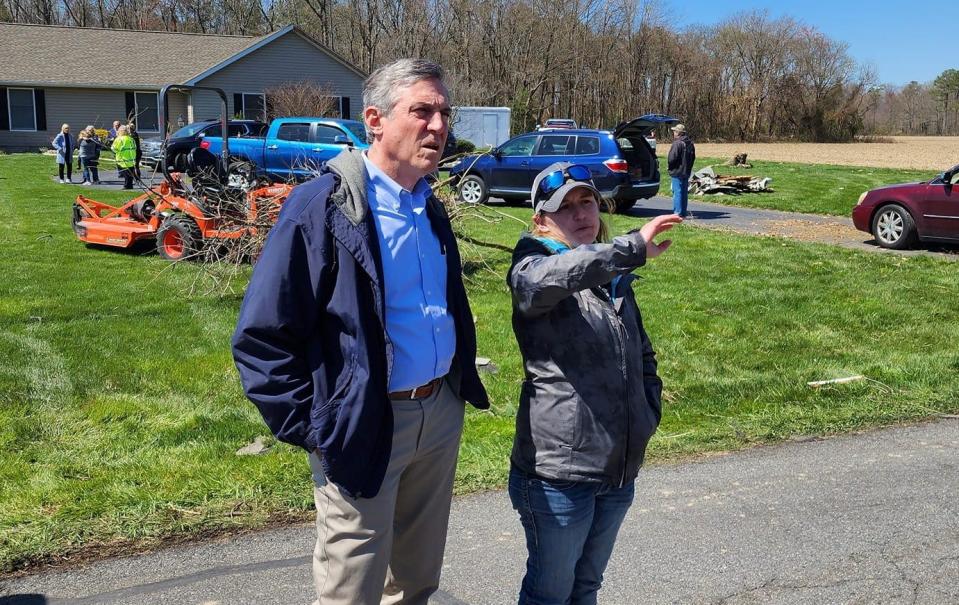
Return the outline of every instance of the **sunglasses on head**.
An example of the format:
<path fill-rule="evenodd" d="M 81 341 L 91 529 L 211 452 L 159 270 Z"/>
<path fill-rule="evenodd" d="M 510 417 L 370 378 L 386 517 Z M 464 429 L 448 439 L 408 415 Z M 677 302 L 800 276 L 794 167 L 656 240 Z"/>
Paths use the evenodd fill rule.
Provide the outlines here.
<path fill-rule="evenodd" d="M 568 181 L 591 182 L 591 173 L 588 167 L 581 165 L 572 165 L 551 172 L 541 179 L 538 186 L 539 192 L 539 199 L 548 198 Z"/>

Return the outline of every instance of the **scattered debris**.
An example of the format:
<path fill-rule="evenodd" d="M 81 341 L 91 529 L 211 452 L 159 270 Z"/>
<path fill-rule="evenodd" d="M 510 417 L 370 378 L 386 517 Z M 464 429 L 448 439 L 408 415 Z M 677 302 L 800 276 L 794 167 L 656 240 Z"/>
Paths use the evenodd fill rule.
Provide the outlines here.
<path fill-rule="evenodd" d="M 817 388 L 824 385 L 841 384 L 863 380 L 866 378 L 862 375 L 855 375 L 846 377 L 826 380 L 808 382 L 807 385 L 814 388 Z"/>
<path fill-rule="evenodd" d="M 717 175 L 710 165 L 694 173 L 689 182 L 689 194 L 710 194 L 721 195 L 730 194 L 734 195 L 744 192 L 764 192 L 773 191 L 768 187 L 772 179 L 768 177 L 762 177 L 746 175 L 739 176 Z"/>
<path fill-rule="evenodd" d="M 491 359 L 483 357 L 477 357 L 475 364 L 479 372 L 493 374 L 497 374 L 499 369 L 497 365 L 493 363 Z"/>
<path fill-rule="evenodd" d="M 254 441 L 254 442 L 243 447 L 236 451 L 236 455 L 241 456 L 261 455 L 269 451 L 272 447 L 266 444 L 267 438 L 263 436 L 258 436 Z"/>

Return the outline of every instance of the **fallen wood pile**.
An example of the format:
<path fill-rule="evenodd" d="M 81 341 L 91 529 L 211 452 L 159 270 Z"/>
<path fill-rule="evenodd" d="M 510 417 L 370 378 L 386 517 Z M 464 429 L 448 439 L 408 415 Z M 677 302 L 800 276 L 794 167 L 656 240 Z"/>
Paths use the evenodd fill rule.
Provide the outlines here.
<path fill-rule="evenodd" d="M 689 182 L 689 193 L 694 194 L 736 195 L 745 192 L 767 192 L 772 190 L 769 186 L 772 178 L 745 175 L 737 176 L 717 175 L 710 165 L 694 173 Z"/>

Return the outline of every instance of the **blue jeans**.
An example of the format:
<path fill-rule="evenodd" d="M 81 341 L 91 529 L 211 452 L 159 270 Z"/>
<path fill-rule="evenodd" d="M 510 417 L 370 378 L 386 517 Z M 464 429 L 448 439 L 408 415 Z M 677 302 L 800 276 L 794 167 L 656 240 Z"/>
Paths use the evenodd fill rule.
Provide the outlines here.
<path fill-rule="evenodd" d="M 551 481 L 512 468 L 509 479 L 509 494 L 514 508 L 519 514 L 525 532 L 528 552 L 527 566 L 518 601 L 519 605 L 594 605 L 620 527 L 634 497 L 634 482 L 620 488 L 600 483 Z"/>
<path fill-rule="evenodd" d="M 675 177 L 671 177 L 671 187 L 673 199 L 673 213 L 677 214 L 681 216 L 685 216 L 687 212 L 688 202 L 688 178 Z"/>
<path fill-rule="evenodd" d="M 99 182 L 98 167 L 98 163 L 94 162 L 92 165 L 89 160 L 81 158 L 81 165 L 83 169 L 83 176 L 84 182 Z"/>

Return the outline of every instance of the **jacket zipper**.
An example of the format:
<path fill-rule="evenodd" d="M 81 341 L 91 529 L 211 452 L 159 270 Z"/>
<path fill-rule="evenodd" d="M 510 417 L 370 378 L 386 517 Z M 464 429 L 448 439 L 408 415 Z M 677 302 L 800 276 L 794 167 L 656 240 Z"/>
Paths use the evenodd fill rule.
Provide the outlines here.
<path fill-rule="evenodd" d="M 623 487 L 627 470 L 629 444 L 630 424 L 630 408 L 628 399 L 629 393 L 629 381 L 627 368 L 626 351 L 626 334 L 625 327 L 622 322 L 615 309 L 615 301 L 612 296 L 608 296 L 609 304 L 609 309 L 604 311 L 612 314 L 612 319 L 608 320 L 615 329 L 620 355 L 620 368 L 624 383 L 624 401 L 626 438 L 623 451 L 622 464 L 619 487 Z"/>

